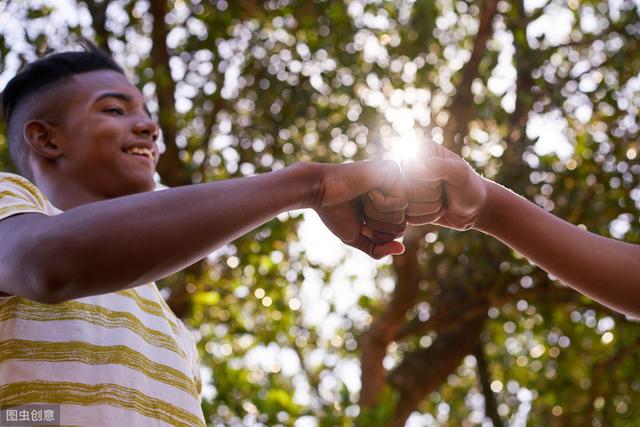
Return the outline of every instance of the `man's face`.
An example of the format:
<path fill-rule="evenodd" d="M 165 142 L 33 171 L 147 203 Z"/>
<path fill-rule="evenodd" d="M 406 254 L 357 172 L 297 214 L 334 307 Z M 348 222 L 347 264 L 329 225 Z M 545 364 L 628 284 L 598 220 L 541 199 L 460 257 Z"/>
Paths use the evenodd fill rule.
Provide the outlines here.
<path fill-rule="evenodd" d="M 89 191 L 101 197 L 109 198 L 153 190 L 154 186 L 153 176 L 158 159 L 158 149 L 155 142 L 159 131 L 157 124 L 151 119 L 145 105 L 143 95 L 122 74 L 109 70 L 101 70 L 73 76 L 73 83 L 69 86 L 76 92 L 71 98 L 58 136 L 62 154 L 60 160 L 60 171 Z"/>

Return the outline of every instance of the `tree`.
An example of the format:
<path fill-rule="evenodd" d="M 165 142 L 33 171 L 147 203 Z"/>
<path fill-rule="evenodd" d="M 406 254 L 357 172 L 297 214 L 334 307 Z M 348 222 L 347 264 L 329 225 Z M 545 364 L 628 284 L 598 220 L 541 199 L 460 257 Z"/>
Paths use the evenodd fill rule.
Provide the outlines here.
<path fill-rule="evenodd" d="M 0 82 L 5 82 L 23 62 L 65 45 L 73 34 L 92 38 L 124 64 L 146 96 L 163 130 L 164 153 L 158 171 L 163 184 L 174 186 L 266 172 L 300 160 L 333 161 L 383 157 L 409 137 L 439 141 L 464 156 L 474 167 L 559 216 L 601 234 L 640 243 L 640 174 L 638 134 L 639 9 L 630 2 L 580 1 L 399 0 L 233 1 L 93 0 L 74 3 L 74 13 L 29 2 L 0 2 L 2 21 L 19 23 L 0 29 Z M 640 420 L 637 352 L 640 332 L 636 324 L 574 292 L 492 238 L 476 232 L 458 233 L 427 226 L 408 230 L 405 254 L 385 263 L 369 279 L 353 278 L 351 284 L 369 281 L 373 289 L 346 310 L 328 297 L 327 323 L 336 322 L 328 336 L 326 326 L 307 320 L 303 284 L 314 280 L 335 281 L 344 263 L 327 264 L 312 258 L 296 240 L 301 214 L 283 215 L 189 269 L 162 281 L 171 306 L 198 335 L 203 367 L 210 375 L 203 408 L 212 425 L 291 425 L 306 415 L 323 425 L 403 426 L 411 415 L 421 424 L 473 425 L 488 419 L 496 426 L 529 422 L 533 425 L 628 425 Z M 0 167 L 11 171 L 4 136 L 0 136 Z M 346 381 L 340 370 L 360 370 L 360 384 Z"/>

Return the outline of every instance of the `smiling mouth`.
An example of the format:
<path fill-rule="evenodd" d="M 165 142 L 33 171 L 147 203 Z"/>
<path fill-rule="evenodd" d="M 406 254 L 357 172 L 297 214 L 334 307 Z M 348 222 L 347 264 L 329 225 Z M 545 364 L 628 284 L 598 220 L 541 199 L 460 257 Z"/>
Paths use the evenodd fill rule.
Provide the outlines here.
<path fill-rule="evenodd" d="M 138 147 L 134 147 L 123 151 L 127 154 L 143 157 L 145 157 L 151 161 L 153 162 L 154 160 L 154 156 L 152 150 L 151 150 L 147 148 Z"/>

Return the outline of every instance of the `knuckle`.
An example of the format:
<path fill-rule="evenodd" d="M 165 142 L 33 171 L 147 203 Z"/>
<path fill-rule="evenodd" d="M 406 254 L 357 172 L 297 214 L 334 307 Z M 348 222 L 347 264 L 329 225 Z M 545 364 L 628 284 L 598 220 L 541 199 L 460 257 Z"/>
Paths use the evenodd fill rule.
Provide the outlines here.
<path fill-rule="evenodd" d="M 415 217 L 408 217 L 408 219 L 407 220 L 409 224 L 414 226 L 423 225 L 428 223 L 429 222 L 425 220 L 424 217 L 417 216 Z"/>
<path fill-rule="evenodd" d="M 442 198 L 442 192 L 440 187 L 432 188 L 415 188 L 415 187 L 410 190 L 408 195 L 409 203 L 421 203 L 437 201 Z"/>
<path fill-rule="evenodd" d="M 434 214 L 438 212 L 441 208 L 441 203 L 419 203 L 411 205 L 407 208 L 407 216 L 421 216 Z"/>
<path fill-rule="evenodd" d="M 371 200 L 366 200 L 364 204 L 363 205 L 363 209 L 364 213 L 368 216 L 374 215 L 378 213 L 376 206 Z"/>

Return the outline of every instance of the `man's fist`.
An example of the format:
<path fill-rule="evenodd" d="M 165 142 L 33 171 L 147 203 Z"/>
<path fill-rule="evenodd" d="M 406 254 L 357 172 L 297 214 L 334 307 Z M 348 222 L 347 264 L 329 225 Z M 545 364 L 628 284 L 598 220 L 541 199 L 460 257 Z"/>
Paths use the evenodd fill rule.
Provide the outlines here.
<path fill-rule="evenodd" d="M 408 223 L 414 225 L 432 223 L 459 230 L 466 230 L 472 228 L 475 224 L 486 199 L 486 189 L 484 179 L 477 174 L 465 160 L 439 144 L 429 143 L 420 152 L 418 161 L 409 163 L 405 169 L 409 204 L 406 213 Z"/>
<path fill-rule="evenodd" d="M 366 161 L 335 165 L 324 164 L 315 166 L 319 168 L 319 181 L 314 199 L 313 205 L 327 227 L 345 243 L 357 248 L 377 259 L 392 254 L 401 254 L 404 250 L 404 246 L 394 239 L 401 237 L 406 227 L 405 212 L 407 201 L 403 176 L 396 163 L 389 161 Z"/>

